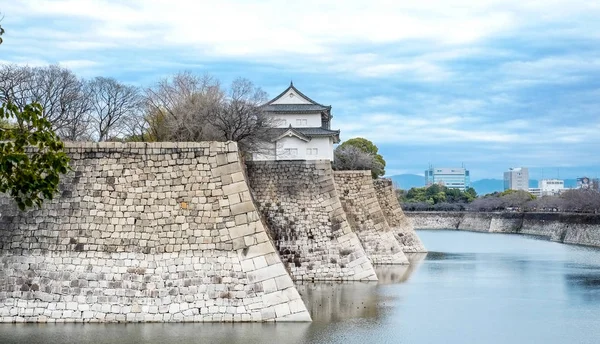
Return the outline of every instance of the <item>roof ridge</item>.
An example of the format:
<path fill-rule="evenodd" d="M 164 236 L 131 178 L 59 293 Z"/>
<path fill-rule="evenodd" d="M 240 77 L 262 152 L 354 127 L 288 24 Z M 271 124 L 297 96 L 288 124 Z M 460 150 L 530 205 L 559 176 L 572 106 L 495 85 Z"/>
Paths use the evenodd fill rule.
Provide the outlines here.
<path fill-rule="evenodd" d="M 297 94 L 301 96 L 314 105 L 319 105 L 319 106 L 331 108 L 331 106 L 327 106 L 317 102 L 312 99 L 304 94 L 296 88 L 293 84 L 293 82 L 291 82 L 289 86 L 284 91 L 274 98 L 265 104 L 263 105 L 270 105 L 275 101 L 281 98 L 286 93 L 291 89 L 295 91 Z M 293 104 L 296 105 L 301 105 L 299 104 Z"/>

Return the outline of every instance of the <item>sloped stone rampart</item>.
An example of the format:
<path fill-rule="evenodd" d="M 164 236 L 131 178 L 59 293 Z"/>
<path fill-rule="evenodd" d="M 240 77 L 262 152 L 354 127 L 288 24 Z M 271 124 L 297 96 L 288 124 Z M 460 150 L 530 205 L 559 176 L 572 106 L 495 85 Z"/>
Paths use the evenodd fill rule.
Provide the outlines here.
<path fill-rule="evenodd" d="M 204 142 L 200 143 L 103 143 L 68 144 L 66 150 L 71 159 L 72 170 L 61 180 L 61 196 L 45 203 L 41 209 L 19 212 L 10 199 L 2 197 L 0 208 L 0 322 L 162 322 L 310 321 L 310 316 L 264 227 L 252 201 L 235 143 Z"/>
<path fill-rule="evenodd" d="M 268 225 L 270 232 L 282 259 L 296 280 L 377 280 L 375 272 L 357 236 L 350 227 L 336 191 L 330 162 L 325 160 L 301 161 L 258 161 L 246 163 L 249 182 L 254 194 L 255 200 Z"/>
<path fill-rule="evenodd" d="M 425 248 L 414 229 L 411 220 L 404 214 L 396 197 L 391 179 L 381 178 L 373 181 L 378 201 L 380 206 L 389 225 L 392 229 L 398 241 L 400 242 L 403 252 L 428 252 Z"/>
<path fill-rule="evenodd" d="M 370 171 L 334 171 L 335 186 L 351 227 L 357 234 L 370 260 L 375 264 L 408 264 L 408 260 L 404 254 L 400 245 L 387 222 L 377 199 Z"/>

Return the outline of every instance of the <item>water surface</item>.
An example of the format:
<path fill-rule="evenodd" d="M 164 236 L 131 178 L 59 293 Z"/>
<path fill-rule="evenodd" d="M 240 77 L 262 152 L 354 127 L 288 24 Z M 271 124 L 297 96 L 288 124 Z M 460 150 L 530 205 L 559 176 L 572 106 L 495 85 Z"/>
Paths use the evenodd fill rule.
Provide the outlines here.
<path fill-rule="evenodd" d="M 379 283 L 333 283 L 299 284 L 298 288 L 311 312 L 313 323 L 247 324 L 26 324 L 0 324 L 0 343 L 158 343 L 162 344 L 215 343 L 453 343 L 600 343 L 600 249 L 565 245 L 522 236 L 452 231 L 419 231 L 420 238 L 431 252 L 427 255 L 413 255 L 411 267 L 378 267 Z"/>

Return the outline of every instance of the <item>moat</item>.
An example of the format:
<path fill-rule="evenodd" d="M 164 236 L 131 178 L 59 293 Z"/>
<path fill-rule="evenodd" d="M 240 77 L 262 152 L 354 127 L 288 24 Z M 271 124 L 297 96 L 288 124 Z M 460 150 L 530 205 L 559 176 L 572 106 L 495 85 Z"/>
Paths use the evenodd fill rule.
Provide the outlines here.
<path fill-rule="evenodd" d="M 0 343 L 246 343 L 540 343 L 596 343 L 600 337 L 600 259 L 600 249 L 560 244 L 524 236 L 450 231 L 421 231 L 417 232 L 430 253 L 410 256 L 411 266 L 377 267 L 379 282 L 299 284 L 298 288 L 311 313 L 313 323 L 262 324 L 258 323 L 158 324 L 0 324 Z"/>

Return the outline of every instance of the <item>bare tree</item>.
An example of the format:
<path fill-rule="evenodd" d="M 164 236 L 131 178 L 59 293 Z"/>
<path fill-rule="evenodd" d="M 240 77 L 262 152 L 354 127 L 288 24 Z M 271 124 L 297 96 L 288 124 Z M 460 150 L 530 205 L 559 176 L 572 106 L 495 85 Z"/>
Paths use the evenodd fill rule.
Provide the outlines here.
<path fill-rule="evenodd" d="M 27 66 L 20 66 L 12 64 L 2 65 L 0 69 L 0 102 L 5 103 L 10 102 L 18 106 L 20 110 L 23 110 L 25 106 L 31 102 L 33 89 L 35 86 L 33 81 L 34 79 L 34 72 L 32 68 Z"/>
<path fill-rule="evenodd" d="M 160 81 L 154 86 L 145 90 L 145 97 L 146 111 L 145 120 L 148 126 L 149 136 L 158 141 L 198 141 L 210 139 L 215 135 L 208 127 L 207 116 L 216 112 L 215 108 L 219 108 L 224 96 L 218 81 L 209 75 L 198 76 L 188 72 L 183 72 Z"/>
<path fill-rule="evenodd" d="M 141 101 L 140 93 L 136 87 L 123 84 L 112 78 L 97 77 L 89 82 L 90 103 L 92 111 L 92 119 L 95 135 L 99 142 L 121 136 L 125 130 L 123 127 L 126 120 L 130 117 L 135 116 L 140 107 Z"/>
<path fill-rule="evenodd" d="M 578 212 L 595 213 L 600 212 L 600 193 L 593 190 L 579 189 L 574 190 L 570 190 L 566 191 L 560 196 L 562 209 L 561 210 L 565 211 L 574 212 Z"/>
<path fill-rule="evenodd" d="M 34 102 L 41 104 L 43 108 L 43 116 L 52 124 L 53 128 L 64 140 L 79 140 L 87 137 L 86 132 L 90 109 L 89 102 L 89 97 L 84 88 L 84 82 L 78 79 L 74 73 L 68 69 L 55 65 L 44 67 L 31 68 L 27 66 L 5 65 L 0 70 L 0 98 L 2 102 L 10 101 L 23 109 L 25 105 Z"/>
<path fill-rule="evenodd" d="M 65 107 L 66 117 L 61 127 L 57 129 L 57 132 L 63 140 L 74 141 L 89 141 L 93 140 L 91 132 L 92 119 L 91 114 L 92 108 L 90 91 L 88 87 L 84 87 L 84 81 L 81 80 L 82 86 L 79 92 L 79 96 L 74 99 Z"/>
<path fill-rule="evenodd" d="M 242 151 L 249 152 L 258 152 L 264 149 L 264 142 L 271 138 L 271 133 L 270 129 L 275 126 L 275 121 L 272 117 L 265 114 L 260 107 L 267 99 L 266 93 L 247 79 L 239 78 L 233 81 L 227 96 L 218 107 L 213 107 L 211 112 L 207 118 L 208 122 L 217 131 L 219 135 L 218 139 L 238 142 Z"/>
<path fill-rule="evenodd" d="M 38 67 L 33 69 L 33 75 L 31 91 L 31 100 L 41 104 L 44 110 L 44 117 L 52 123 L 55 130 L 63 127 L 69 120 L 70 111 L 76 106 L 80 104 L 79 100 L 82 96 L 82 84 L 71 70 L 54 65 L 46 67 Z"/>
<path fill-rule="evenodd" d="M 494 211 L 505 210 L 506 206 L 506 202 L 500 197 L 491 196 L 489 197 L 478 198 L 468 205 L 467 209 L 474 211 Z"/>
<path fill-rule="evenodd" d="M 564 201 L 560 197 L 554 196 L 544 196 L 527 202 L 524 207 L 525 211 L 544 212 L 549 212 L 562 211 L 564 208 Z"/>
<path fill-rule="evenodd" d="M 338 146 L 334 152 L 334 157 L 333 168 L 337 170 L 372 170 L 375 166 L 376 168 L 378 163 L 373 154 L 364 151 L 354 146 L 349 145 L 345 146 Z"/>

